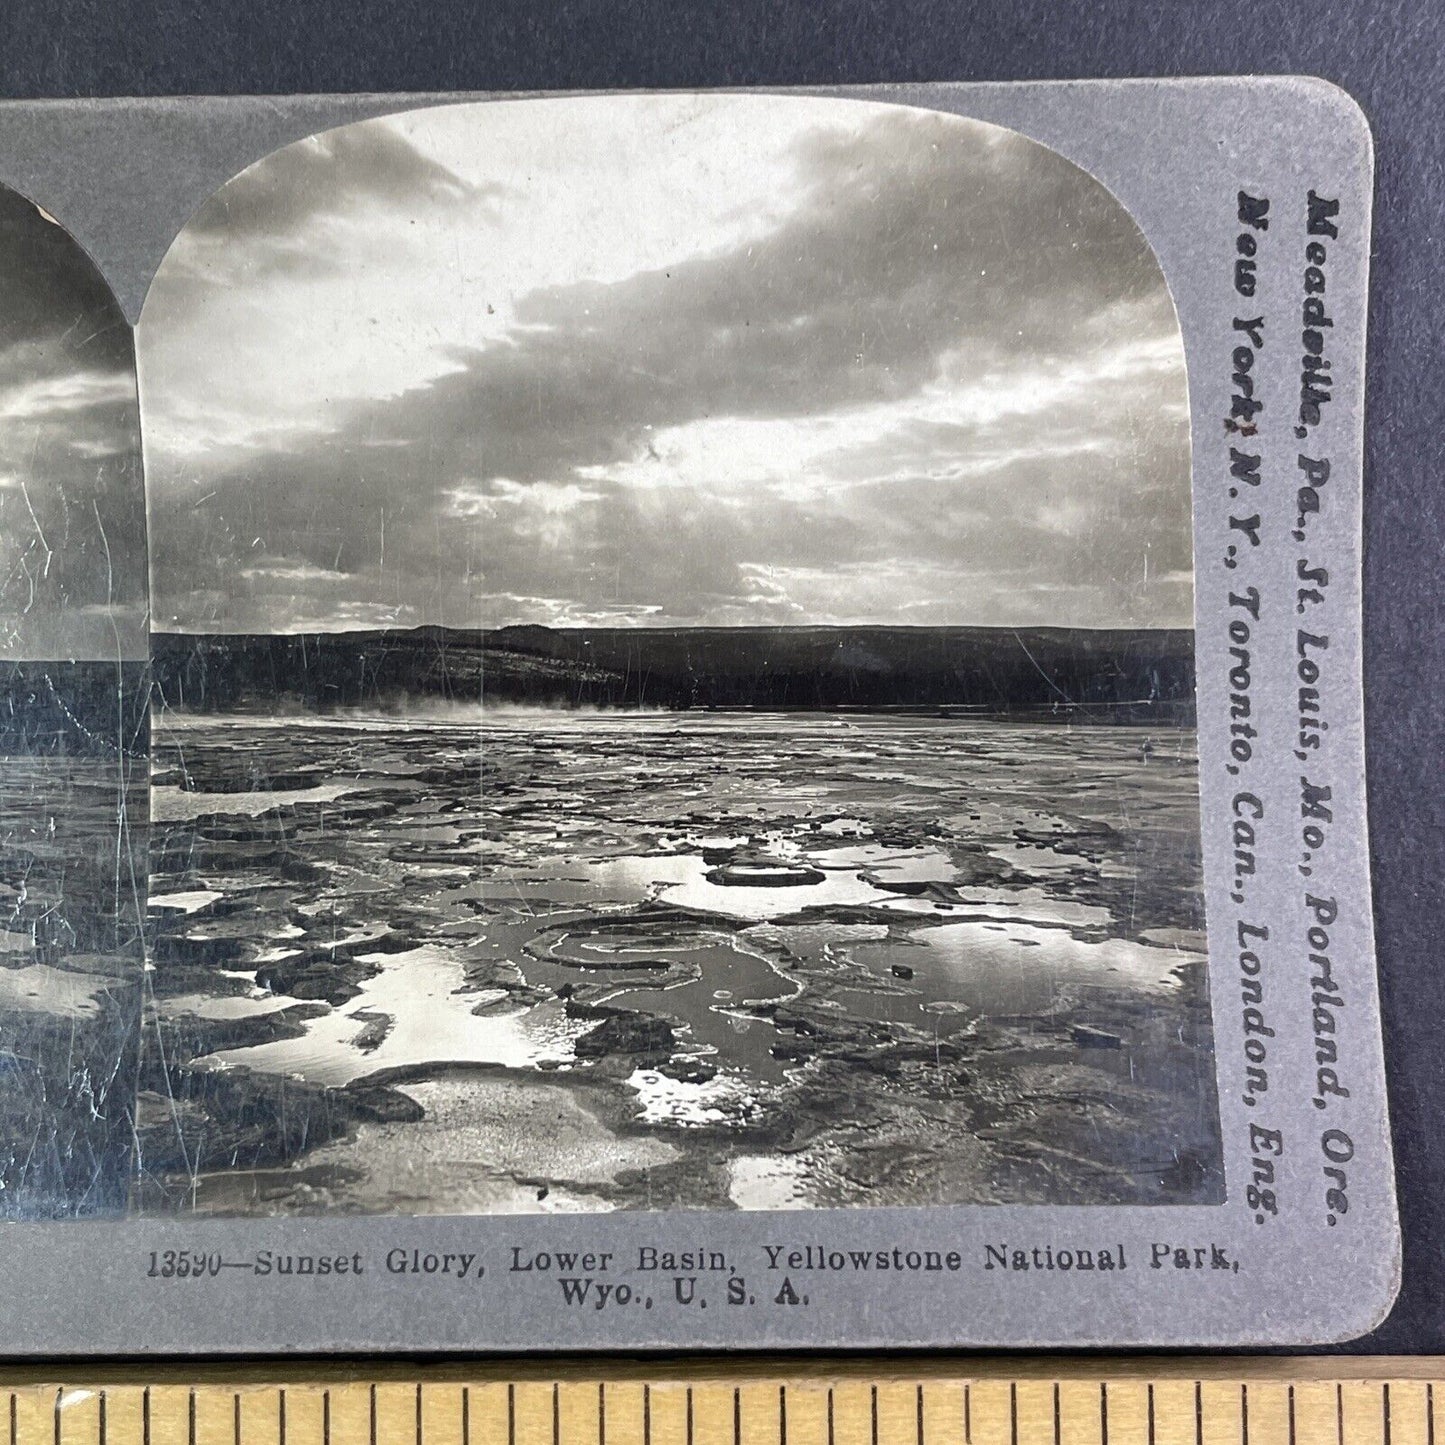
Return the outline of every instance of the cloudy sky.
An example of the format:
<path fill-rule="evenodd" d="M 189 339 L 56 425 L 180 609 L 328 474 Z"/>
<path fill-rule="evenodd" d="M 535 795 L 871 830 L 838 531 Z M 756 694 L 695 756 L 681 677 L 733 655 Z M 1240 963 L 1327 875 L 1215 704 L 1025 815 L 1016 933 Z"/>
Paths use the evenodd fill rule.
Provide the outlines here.
<path fill-rule="evenodd" d="M 814 98 L 687 96 L 509 102 L 428 110 L 336 130 L 275 153 L 213 196 L 178 239 L 149 292 L 139 332 L 156 626 L 177 630 L 276 631 L 419 625 L 715 625 L 819 623 L 1189 625 L 1192 620 L 1187 407 L 1181 342 L 1167 290 L 1148 246 L 1106 191 L 1055 154 L 1008 131 L 927 112 Z"/>
<path fill-rule="evenodd" d="M 145 519 L 135 372 L 130 328 L 92 264 L 68 234 L 27 201 L 0 186 L 0 660 L 140 658 L 147 656 Z"/>

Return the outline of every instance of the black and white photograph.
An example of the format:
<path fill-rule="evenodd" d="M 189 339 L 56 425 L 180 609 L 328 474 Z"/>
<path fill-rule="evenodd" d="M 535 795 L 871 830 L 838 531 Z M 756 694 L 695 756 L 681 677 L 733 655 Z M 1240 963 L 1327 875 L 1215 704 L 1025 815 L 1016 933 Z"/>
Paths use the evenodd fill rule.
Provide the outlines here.
<path fill-rule="evenodd" d="M 0 186 L 0 1220 L 114 1214 L 128 1209 L 132 1191 L 134 1085 L 142 1010 L 146 788 L 147 650 L 145 517 L 136 377 L 131 328 L 92 261 L 56 219 L 15 192 Z"/>
<path fill-rule="evenodd" d="M 1101 184 L 1048 148 L 1004 128 L 900 106 L 806 98 L 676 94 L 447 106 L 352 124 L 279 149 L 219 189 L 177 236 L 148 294 L 138 333 L 149 524 L 153 668 L 148 1008 L 137 1096 L 135 1210 L 215 1214 L 442 1214 L 1015 1203 L 1217 1203 L 1223 1187 L 1205 951 L 1194 702 L 1190 441 L 1183 340 L 1160 264 L 1128 213 Z"/>

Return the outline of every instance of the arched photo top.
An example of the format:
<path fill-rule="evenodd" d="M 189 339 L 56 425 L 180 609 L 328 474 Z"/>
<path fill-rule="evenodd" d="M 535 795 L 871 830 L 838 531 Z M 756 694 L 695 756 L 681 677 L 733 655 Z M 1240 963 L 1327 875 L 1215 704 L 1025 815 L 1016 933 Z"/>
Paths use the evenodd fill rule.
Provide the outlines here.
<path fill-rule="evenodd" d="M 0 185 L 0 514 L 0 661 L 11 663 L 140 660 L 147 655 L 145 515 L 133 333 L 107 283 L 84 250 L 65 229 L 21 194 Z"/>
<path fill-rule="evenodd" d="M 542 99 L 443 106 L 344 126 L 277 150 L 217 191 L 179 235 L 155 277 L 139 327 L 158 628 L 182 632 L 299 632 L 422 626 L 717 626 L 881 623 L 1189 627 L 1192 617 L 1189 439 L 1182 339 L 1159 262 L 1128 213 L 1102 185 L 1056 152 L 1011 130 L 926 110 L 850 100 L 710 94 Z"/>
<path fill-rule="evenodd" d="M 173 1075 L 237 1080 L 169 1126 L 180 1164 L 151 1169 L 138 1201 L 148 1211 L 468 1213 L 1001 1204 L 1217 1204 L 1224 1186 L 1208 999 L 1193 721 L 1192 550 L 1188 420 L 1181 332 L 1155 255 L 1114 197 L 1065 158 L 1015 132 L 931 111 L 854 101 L 712 93 L 445 105 L 334 129 L 277 151 L 218 190 L 181 233 L 158 271 L 138 326 L 155 599 L 152 899 L 156 956 L 197 962 L 155 988 L 233 990 L 232 973 L 253 967 L 267 1017 L 238 1038 L 229 998 L 164 1051 Z M 225 1110 L 240 1107 L 266 1153 L 197 1181 L 185 1161 L 230 1135 Z M 350 1136 L 357 1084 L 417 1086 L 380 1131 Z M 292 1127 L 298 1076 L 338 1135 Z"/>

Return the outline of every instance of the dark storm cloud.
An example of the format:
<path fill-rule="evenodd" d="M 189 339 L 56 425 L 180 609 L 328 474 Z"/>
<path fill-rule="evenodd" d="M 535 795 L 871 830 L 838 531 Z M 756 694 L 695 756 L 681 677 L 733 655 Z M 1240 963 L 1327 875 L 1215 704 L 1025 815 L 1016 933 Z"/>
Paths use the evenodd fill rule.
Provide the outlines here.
<path fill-rule="evenodd" d="M 145 517 L 132 337 L 118 306 L 84 252 L 65 232 L 16 194 L 0 189 L 0 656 L 17 659 L 144 657 L 147 651 Z"/>
<path fill-rule="evenodd" d="M 460 202 L 474 196 L 475 190 L 450 170 L 422 154 L 397 132 L 377 126 L 357 125 L 337 129 L 284 148 L 239 175 L 211 197 L 186 227 L 190 238 L 218 236 L 234 247 L 252 238 L 273 242 L 305 229 L 311 221 L 377 205 L 405 208 Z"/>
<path fill-rule="evenodd" d="M 1092 596 L 1109 619 L 1138 602 L 1133 550 L 1152 537 L 1161 550 L 1150 566 L 1188 571 L 1188 442 L 1175 317 L 1152 253 L 1115 200 L 1061 157 L 1016 135 L 902 109 L 809 133 L 793 154 L 796 202 L 768 236 L 609 282 L 582 281 L 539 288 L 521 299 L 505 341 L 444 354 L 450 370 L 397 396 L 323 411 L 313 431 L 200 476 L 205 505 L 170 506 L 155 536 L 158 617 L 189 617 L 203 604 L 216 625 L 295 627 L 303 616 L 467 623 L 525 613 L 549 621 L 621 610 L 648 621 L 805 621 L 785 578 L 865 566 L 927 578 L 931 566 L 960 568 L 981 549 L 1054 580 L 1057 621 L 1094 621 L 1077 599 Z M 1057 402 L 1009 422 L 988 413 L 881 427 L 875 443 L 836 459 L 837 490 L 808 496 L 731 495 L 725 462 L 712 490 L 673 487 L 661 457 L 624 480 L 608 472 L 645 457 L 659 432 L 714 418 L 810 421 L 856 408 L 897 406 L 940 384 L 1002 394 L 1072 373 L 1086 376 Z M 998 572 L 997 596 L 933 597 L 950 622 L 975 620 L 971 607 L 1008 611 L 1025 591 Z M 1122 378 L 1087 380 L 1090 369 L 1132 345 L 1152 359 Z"/>
<path fill-rule="evenodd" d="M 185 229 L 190 260 L 181 277 L 172 274 L 171 283 L 185 289 L 249 284 L 259 275 L 275 274 L 292 278 L 341 274 L 341 266 L 328 252 L 324 228 L 339 219 L 366 219 L 382 207 L 402 212 L 462 206 L 492 206 L 504 195 L 501 187 L 475 187 L 425 155 L 392 130 L 363 124 L 342 128 L 287 146 L 235 177 L 202 205 Z"/>
<path fill-rule="evenodd" d="M 509 345 L 453 354 L 457 371 L 349 422 L 352 432 L 421 439 L 449 450 L 472 475 L 546 479 L 573 465 L 594 465 L 629 456 L 642 446 L 645 431 L 709 416 L 789 417 L 905 397 L 936 376 L 943 355 L 958 350 L 971 372 L 1031 360 L 1085 356 L 1123 335 L 1168 335 L 1176 324 L 1152 254 L 1128 217 L 1104 190 L 1055 154 L 1019 137 L 1005 134 L 983 146 L 958 144 L 956 121 L 901 111 L 846 139 L 820 133 L 798 158 L 804 196 L 793 217 L 763 241 L 607 283 L 586 282 L 535 291 L 517 307 L 519 330 Z"/>

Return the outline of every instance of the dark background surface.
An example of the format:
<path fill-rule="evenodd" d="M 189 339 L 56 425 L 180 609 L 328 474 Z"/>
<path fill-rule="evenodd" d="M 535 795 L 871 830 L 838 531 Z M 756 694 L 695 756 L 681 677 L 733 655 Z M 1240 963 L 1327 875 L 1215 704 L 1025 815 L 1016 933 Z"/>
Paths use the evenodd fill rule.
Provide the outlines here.
<path fill-rule="evenodd" d="M 1445 808 L 1436 781 L 1445 733 L 1439 699 L 1445 671 L 1439 592 L 1445 438 L 1438 331 L 1445 259 L 1445 8 L 1436 0 L 1291 0 L 1252 4 L 1202 0 L 843 0 L 734 0 L 707 6 L 676 0 L 434 0 L 218 0 L 0 0 L 0 95 L 18 97 L 212 93 L 772 85 L 1273 73 L 1313 73 L 1345 87 L 1360 102 L 1374 126 L 1378 163 L 1370 330 L 1366 459 L 1365 659 L 1372 859 L 1388 1061 L 1405 1241 L 1404 1290 L 1387 1324 L 1351 1350 L 1445 1353 L 1445 1131 L 1436 1126 L 1445 1098 L 1445 995 L 1435 954 L 1445 867 Z"/>

